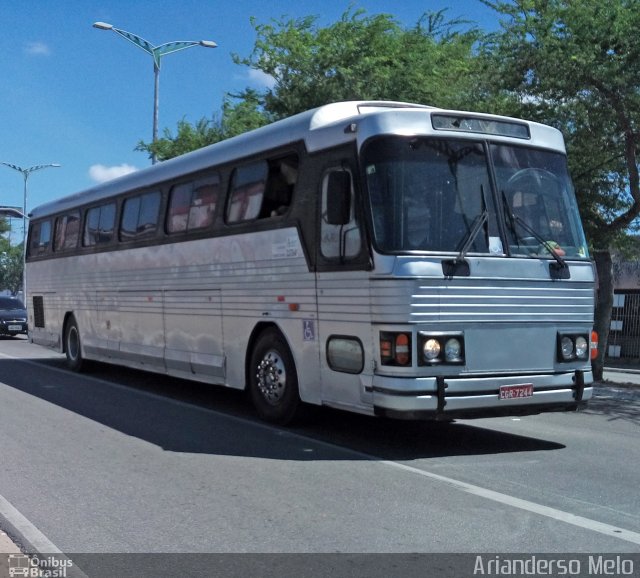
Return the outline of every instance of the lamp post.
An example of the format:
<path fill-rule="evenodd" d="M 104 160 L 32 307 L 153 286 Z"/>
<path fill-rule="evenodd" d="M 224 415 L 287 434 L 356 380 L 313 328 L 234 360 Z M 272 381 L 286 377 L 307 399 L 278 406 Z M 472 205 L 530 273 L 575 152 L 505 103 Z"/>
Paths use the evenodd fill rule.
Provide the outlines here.
<path fill-rule="evenodd" d="M 36 165 L 31 167 L 25 168 L 6 162 L 0 162 L 0 164 L 8 167 L 19 172 L 23 175 L 24 182 L 23 197 L 23 210 L 22 214 L 23 224 L 23 251 L 26 256 L 26 248 L 27 228 L 26 230 L 27 212 L 28 184 L 28 179 L 31 173 L 43 169 L 51 167 L 60 167 L 61 165 L 57 163 L 53 163 L 41 165 Z M 26 303 L 27 294 L 26 293 L 26 266 L 23 270 L 23 299 Z"/>
<path fill-rule="evenodd" d="M 152 56 L 154 64 L 154 94 L 152 143 L 154 144 L 158 139 L 158 121 L 159 99 L 159 77 L 161 61 L 162 57 L 168 54 L 195 46 L 200 46 L 208 48 L 213 48 L 218 47 L 216 43 L 208 40 L 192 41 L 174 41 L 155 46 L 137 35 L 117 28 L 110 24 L 102 22 L 94 22 L 93 27 L 102 30 L 108 30 L 112 31 L 128 40 Z M 152 152 L 152 165 L 158 161 L 155 152 Z"/>

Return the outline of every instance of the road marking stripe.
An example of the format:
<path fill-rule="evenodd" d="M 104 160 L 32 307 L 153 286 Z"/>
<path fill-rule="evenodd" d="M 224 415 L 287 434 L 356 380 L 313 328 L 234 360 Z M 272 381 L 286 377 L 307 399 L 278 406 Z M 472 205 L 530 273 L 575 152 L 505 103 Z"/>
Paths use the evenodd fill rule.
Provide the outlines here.
<path fill-rule="evenodd" d="M 403 470 L 444 483 L 455 488 L 474 495 L 556 520 L 563 522 L 615 538 L 636 544 L 640 544 L 640 533 L 624 529 L 547 506 L 491 490 L 404 464 L 386 460 L 381 463 L 388 466 Z"/>
<path fill-rule="evenodd" d="M 448 485 L 458 490 L 516 508 L 602 534 L 609 537 L 640 545 L 640 533 L 604 523 L 547 506 L 498 492 L 401 463 L 382 459 L 376 456 L 320 440 L 265 423 L 253 421 L 249 419 L 224 413 L 210 408 L 204 408 L 200 406 L 147 391 L 141 391 L 122 384 L 111 382 L 104 379 L 84 376 L 88 379 L 122 390 L 133 391 L 137 394 L 160 400 L 169 401 L 178 405 L 216 414 L 229 419 L 256 427 L 267 429 L 281 435 L 292 437 L 343 452 L 350 453 L 370 461 L 422 476 Z M 0 356 L 26 362 L 43 367 L 35 360 L 25 360 L 0 353 Z M 53 367 L 48 368 L 64 373 L 68 373 L 68 370 Z"/>

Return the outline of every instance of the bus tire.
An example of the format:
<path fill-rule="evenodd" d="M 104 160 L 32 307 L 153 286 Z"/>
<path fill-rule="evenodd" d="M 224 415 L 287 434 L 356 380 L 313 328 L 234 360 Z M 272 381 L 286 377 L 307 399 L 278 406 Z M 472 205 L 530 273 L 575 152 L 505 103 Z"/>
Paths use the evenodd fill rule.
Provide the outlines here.
<path fill-rule="evenodd" d="M 260 334 L 253 348 L 250 360 L 249 371 L 249 393 L 253 404 L 261 418 L 272 423 L 283 425 L 291 423 L 298 414 L 302 403 L 299 394 L 297 373 L 291 352 L 281 333 L 272 327 L 264 331 Z"/>
<path fill-rule="evenodd" d="M 64 339 L 64 343 L 67 367 L 73 371 L 79 372 L 82 371 L 85 361 L 82 355 L 80 335 L 77 322 L 73 316 L 71 316 L 68 321 L 65 330 Z"/>

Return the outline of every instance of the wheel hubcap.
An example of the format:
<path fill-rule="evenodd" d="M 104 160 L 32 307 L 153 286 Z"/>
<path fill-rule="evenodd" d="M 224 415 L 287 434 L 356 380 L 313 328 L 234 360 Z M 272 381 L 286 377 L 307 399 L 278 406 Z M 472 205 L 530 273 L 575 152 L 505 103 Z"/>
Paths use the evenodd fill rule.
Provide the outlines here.
<path fill-rule="evenodd" d="M 285 392 L 286 380 L 286 372 L 284 364 L 277 352 L 273 351 L 269 351 L 258 365 L 257 380 L 258 389 L 269 404 L 275 405 L 280 402 Z"/>
<path fill-rule="evenodd" d="M 78 357 L 79 347 L 79 341 L 77 331 L 75 328 L 71 328 L 69 332 L 68 338 L 67 349 L 69 353 L 70 358 L 74 360 Z"/>

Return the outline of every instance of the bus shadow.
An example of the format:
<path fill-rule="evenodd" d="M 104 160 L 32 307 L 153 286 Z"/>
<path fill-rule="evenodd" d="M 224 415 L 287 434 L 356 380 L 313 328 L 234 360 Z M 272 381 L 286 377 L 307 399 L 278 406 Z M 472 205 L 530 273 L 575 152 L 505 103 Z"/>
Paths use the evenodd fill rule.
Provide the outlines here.
<path fill-rule="evenodd" d="M 511 434 L 463 423 L 410 422 L 375 418 L 322 408 L 312 408 L 305 423 L 289 428 L 280 428 L 265 424 L 257 418 L 243 392 L 138 371 L 97 364 L 87 376 L 66 371 L 60 359 L 32 360 L 0 359 L 0 374 L 2 383 L 120 432 L 148 442 L 171 452 L 212 454 L 280 460 L 360 460 L 373 459 L 410 460 L 439 457 L 557 450 L 566 447 L 556 442 Z"/>
<path fill-rule="evenodd" d="M 634 387 L 625 388 L 607 387 L 596 390 L 596 395 L 590 401 L 584 413 L 592 415 L 600 415 L 611 421 L 623 421 L 636 425 L 640 425 L 640 388 Z"/>

